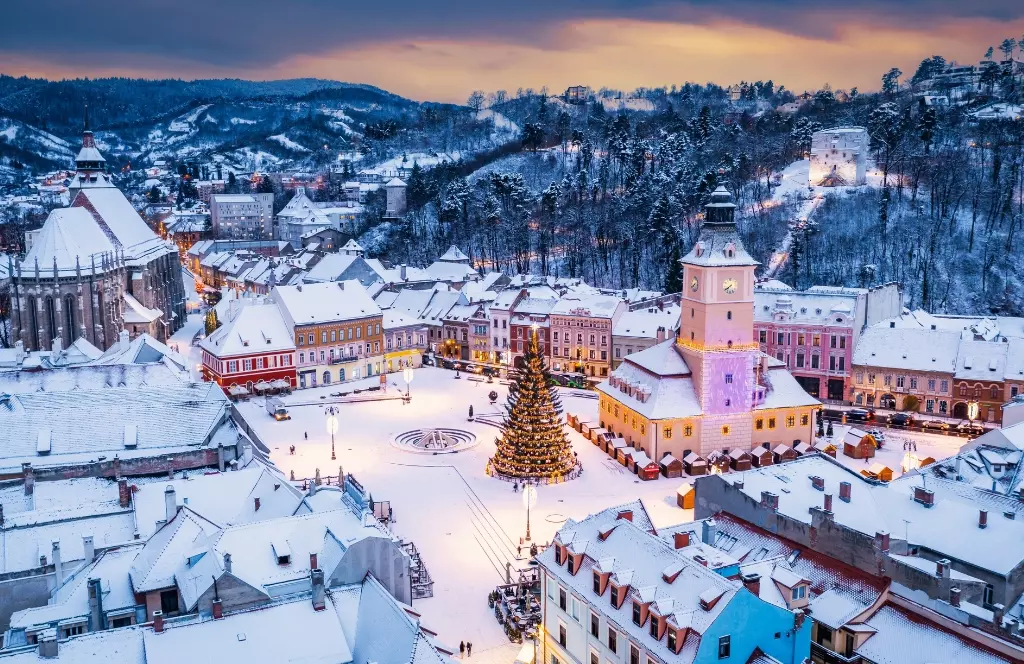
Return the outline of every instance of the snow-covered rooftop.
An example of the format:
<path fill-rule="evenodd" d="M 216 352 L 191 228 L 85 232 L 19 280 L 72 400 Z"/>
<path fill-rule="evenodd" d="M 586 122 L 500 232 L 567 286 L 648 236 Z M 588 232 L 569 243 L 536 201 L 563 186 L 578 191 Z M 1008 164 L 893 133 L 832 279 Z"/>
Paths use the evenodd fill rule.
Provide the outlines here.
<path fill-rule="evenodd" d="M 863 330 L 853 355 L 853 365 L 919 371 L 953 373 L 960 341 L 960 332 L 903 327 L 889 327 L 888 323 L 882 323 Z"/>
<path fill-rule="evenodd" d="M 229 319 L 219 328 L 201 341 L 201 347 L 214 356 L 220 358 L 258 353 L 281 352 L 293 351 L 295 347 L 292 330 L 288 327 L 277 303 L 253 303 L 240 307 L 233 319 Z"/>
<path fill-rule="evenodd" d="M 297 286 L 278 286 L 274 292 L 274 298 L 281 306 L 295 325 L 303 325 L 338 322 L 361 319 L 382 314 L 381 310 L 358 281 L 348 281 L 308 284 Z"/>

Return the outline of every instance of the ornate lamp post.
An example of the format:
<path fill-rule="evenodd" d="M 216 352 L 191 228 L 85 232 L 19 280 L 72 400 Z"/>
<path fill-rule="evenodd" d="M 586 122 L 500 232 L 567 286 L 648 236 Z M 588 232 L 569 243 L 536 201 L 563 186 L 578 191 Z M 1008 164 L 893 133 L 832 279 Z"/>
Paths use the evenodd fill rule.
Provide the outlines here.
<path fill-rule="evenodd" d="M 406 383 L 407 387 L 406 400 L 411 400 L 410 393 L 411 382 L 413 381 L 414 375 L 413 369 L 411 365 L 407 365 L 403 371 L 403 378 Z"/>
<path fill-rule="evenodd" d="M 526 528 L 526 535 L 525 539 L 527 542 L 531 541 L 530 514 L 532 508 L 536 505 L 537 497 L 537 491 L 535 486 L 531 483 L 527 482 L 523 489 L 523 501 L 526 508 L 527 517 Z"/>
<path fill-rule="evenodd" d="M 328 415 L 326 423 L 328 433 L 331 435 L 331 460 L 336 460 L 335 445 L 335 435 L 339 428 L 339 423 L 337 418 L 338 408 L 334 406 L 328 406 L 325 412 Z"/>

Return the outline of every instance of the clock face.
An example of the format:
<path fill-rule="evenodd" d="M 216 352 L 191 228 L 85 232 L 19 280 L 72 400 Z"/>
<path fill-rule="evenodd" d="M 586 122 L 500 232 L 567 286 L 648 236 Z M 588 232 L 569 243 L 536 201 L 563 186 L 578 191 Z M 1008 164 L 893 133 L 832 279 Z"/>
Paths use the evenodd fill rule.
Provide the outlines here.
<path fill-rule="evenodd" d="M 697 276 L 693 276 L 691 280 L 690 287 L 693 292 L 697 292 L 699 284 Z"/>
<path fill-rule="evenodd" d="M 731 294 L 735 293 L 738 287 L 738 282 L 734 279 L 727 279 L 723 281 L 723 289 L 727 294 Z"/>

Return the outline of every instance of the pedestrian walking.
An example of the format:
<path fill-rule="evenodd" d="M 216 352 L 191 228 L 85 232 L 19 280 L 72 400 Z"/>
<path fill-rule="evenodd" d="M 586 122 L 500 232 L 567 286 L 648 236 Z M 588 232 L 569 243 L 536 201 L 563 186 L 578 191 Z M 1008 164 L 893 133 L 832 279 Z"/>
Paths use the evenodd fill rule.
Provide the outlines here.
<path fill-rule="evenodd" d="M 515 482 L 513 488 L 514 492 L 517 493 L 518 493 L 518 482 Z"/>
<path fill-rule="evenodd" d="M 471 642 L 467 642 L 467 654 L 470 658 L 471 657 L 472 651 L 472 644 Z"/>
<path fill-rule="evenodd" d="M 304 432 L 304 439 L 308 440 L 308 432 Z"/>
<path fill-rule="evenodd" d="M 519 545 L 517 551 L 517 556 L 520 557 L 521 557 L 521 553 L 522 545 Z"/>
<path fill-rule="evenodd" d="M 466 645 L 465 642 L 461 641 L 460 642 L 459 648 L 460 652 L 460 658 L 464 658 L 466 649 Z"/>

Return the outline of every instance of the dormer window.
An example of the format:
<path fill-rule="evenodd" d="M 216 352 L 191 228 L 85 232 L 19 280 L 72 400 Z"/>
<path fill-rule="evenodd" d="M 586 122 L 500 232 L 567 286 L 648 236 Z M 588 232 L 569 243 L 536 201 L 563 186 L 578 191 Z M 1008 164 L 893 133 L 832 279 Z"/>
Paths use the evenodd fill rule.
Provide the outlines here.
<path fill-rule="evenodd" d="M 600 596 L 602 594 L 601 581 L 600 575 L 596 570 L 593 574 L 593 588 L 594 592 Z"/>
<path fill-rule="evenodd" d="M 574 561 L 575 556 L 569 554 L 568 558 L 568 562 L 567 569 L 570 574 L 575 574 L 575 570 Z"/>
<path fill-rule="evenodd" d="M 649 628 L 649 632 L 652 638 L 659 641 L 659 617 L 651 615 L 651 618 Z"/>
<path fill-rule="evenodd" d="M 632 609 L 632 619 L 634 624 L 638 626 L 642 626 L 642 613 L 641 606 L 639 602 L 634 601 Z"/>
<path fill-rule="evenodd" d="M 669 630 L 668 634 L 667 643 L 668 648 L 672 651 L 678 653 L 677 646 L 676 632 L 673 630 Z"/>
<path fill-rule="evenodd" d="M 705 246 L 703 242 L 697 242 L 695 246 L 695 256 L 699 257 L 703 256 L 705 250 Z"/>
<path fill-rule="evenodd" d="M 735 258 L 736 248 L 734 242 L 730 242 L 726 244 L 724 250 L 724 254 L 726 258 Z"/>
<path fill-rule="evenodd" d="M 802 599 L 806 597 L 807 586 L 802 584 L 793 588 L 791 594 L 792 600 L 795 601 Z"/>

